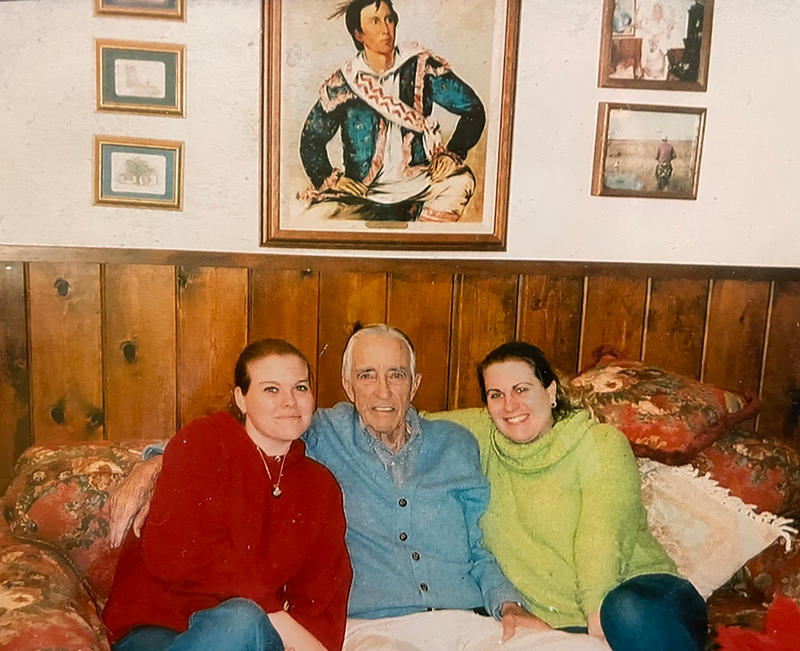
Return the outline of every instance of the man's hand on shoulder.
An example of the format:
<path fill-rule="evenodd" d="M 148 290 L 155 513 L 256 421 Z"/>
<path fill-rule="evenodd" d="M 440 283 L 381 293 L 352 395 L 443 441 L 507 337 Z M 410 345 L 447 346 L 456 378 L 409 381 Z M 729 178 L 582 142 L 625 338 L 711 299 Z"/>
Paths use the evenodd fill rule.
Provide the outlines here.
<path fill-rule="evenodd" d="M 128 530 L 132 527 L 135 535 L 140 536 L 142 527 L 149 511 L 150 503 L 157 478 L 161 470 L 163 457 L 157 456 L 135 466 L 128 477 L 118 488 L 109 501 L 109 525 L 110 529 L 109 538 L 112 546 L 117 547 L 122 543 Z"/>
<path fill-rule="evenodd" d="M 502 641 L 506 641 L 512 638 L 516 632 L 518 628 L 525 628 L 542 631 L 552 630 L 552 627 L 538 617 L 534 615 L 518 604 L 513 602 L 505 602 L 501 608 L 501 622 L 503 630 L 502 637 Z"/>

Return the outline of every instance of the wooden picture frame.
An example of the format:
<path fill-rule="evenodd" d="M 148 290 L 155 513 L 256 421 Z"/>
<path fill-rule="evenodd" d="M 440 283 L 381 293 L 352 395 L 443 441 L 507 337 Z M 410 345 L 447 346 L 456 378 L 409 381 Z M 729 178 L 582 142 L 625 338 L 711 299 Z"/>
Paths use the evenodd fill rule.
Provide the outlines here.
<path fill-rule="evenodd" d="M 707 91 L 714 0 L 604 0 L 598 82 L 599 87 L 689 91 Z"/>
<path fill-rule="evenodd" d="M 178 20 L 185 21 L 186 9 L 186 0 L 95 0 L 95 15 L 103 15 L 127 17 L 156 18 Z"/>
<path fill-rule="evenodd" d="M 96 39 L 96 86 L 97 110 L 180 117 L 185 117 L 186 84 L 185 49 L 184 45 Z"/>
<path fill-rule="evenodd" d="M 290 246 L 471 250 L 505 249 L 514 100 L 521 0 L 405 0 L 394 9 L 402 12 L 397 25 L 393 63 L 388 76 L 395 75 L 395 96 L 374 95 L 370 78 L 377 79 L 365 58 L 359 57 L 355 39 L 341 14 L 332 18 L 319 10 L 319 0 L 270 0 L 264 6 L 262 197 L 261 245 Z M 377 10 L 372 2 L 361 11 L 388 12 L 388 4 L 382 1 Z M 476 96 L 486 120 L 478 125 Z M 460 116 L 445 108 L 454 109 L 457 95 Z M 367 44 L 365 57 L 377 51 Z"/>
<path fill-rule="evenodd" d="M 601 102 L 598 109 L 597 128 L 591 195 L 601 196 L 666 198 L 673 199 L 697 199 L 706 112 L 706 108 L 690 107 L 622 104 Z"/>
<path fill-rule="evenodd" d="M 174 210 L 183 210 L 183 142 L 94 135 L 94 205 L 103 205 Z"/>

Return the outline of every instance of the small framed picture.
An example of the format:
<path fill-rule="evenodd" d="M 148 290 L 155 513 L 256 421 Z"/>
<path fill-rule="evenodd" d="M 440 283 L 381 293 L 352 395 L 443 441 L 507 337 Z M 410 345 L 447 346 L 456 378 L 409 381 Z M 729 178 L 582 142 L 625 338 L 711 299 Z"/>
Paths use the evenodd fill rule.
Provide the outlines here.
<path fill-rule="evenodd" d="M 184 142 L 102 136 L 95 135 L 94 140 L 94 167 L 95 205 L 105 205 L 182 210 L 183 160 Z"/>
<path fill-rule="evenodd" d="M 107 40 L 97 39 L 96 44 L 96 80 L 97 110 L 141 113 L 185 117 L 185 47 L 180 45 Z"/>
<path fill-rule="evenodd" d="M 680 199 L 696 199 L 706 113 L 706 108 L 606 103 L 599 104 L 592 185 L 592 194 L 596 196 L 620 196 Z"/>
<path fill-rule="evenodd" d="M 131 17 L 158 18 L 181 20 L 185 20 L 185 0 L 95 0 L 95 15 L 115 15 Z"/>
<path fill-rule="evenodd" d="M 714 0 L 604 0 L 598 85 L 602 87 L 625 88 L 643 88 L 661 90 L 706 91 L 707 85 Z"/>

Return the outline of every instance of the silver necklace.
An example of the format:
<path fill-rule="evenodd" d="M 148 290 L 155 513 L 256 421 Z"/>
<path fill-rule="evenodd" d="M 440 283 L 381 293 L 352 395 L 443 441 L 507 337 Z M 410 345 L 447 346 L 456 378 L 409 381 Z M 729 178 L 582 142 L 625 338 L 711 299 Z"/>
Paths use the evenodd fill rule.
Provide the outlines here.
<path fill-rule="evenodd" d="M 284 454 L 281 460 L 281 463 L 277 480 L 273 485 L 271 493 L 274 498 L 278 499 L 282 496 L 282 491 L 280 487 L 285 462 L 288 453 Z M 257 445 L 257 449 L 259 453 L 271 483 L 273 479 L 267 463 L 266 456 L 262 449 Z"/>

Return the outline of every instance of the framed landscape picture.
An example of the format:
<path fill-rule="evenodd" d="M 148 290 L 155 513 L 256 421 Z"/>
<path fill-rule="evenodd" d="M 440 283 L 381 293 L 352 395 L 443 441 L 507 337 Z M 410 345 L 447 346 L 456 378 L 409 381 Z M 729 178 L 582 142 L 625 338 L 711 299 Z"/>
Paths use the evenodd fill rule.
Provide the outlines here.
<path fill-rule="evenodd" d="M 599 86 L 617 88 L 644 88 L 664 90 L 705 91 L 707 87 L 714 0 L 604 0 L 599 69 Z"/>
<path fill-rule="evenodd" d="M 443 249 L 504 249 L 505 245 L 516 63 L 521 0 L 355 0 L 345 3 L 321 3 L 317 0 L 272 0 L 264 6 L 262 245 Z"/>
<path fill-rule="evenodd" d="M 95 14 L 100 15 L 113 15 L 130 17 L 159 18 L 181 20 L 185 19 L 185 0 L 95 0 Z"/>
<path fill-rule="evenodd" d="M 183 142 L 115 137 L 95 135 L 94 140 L 94 204 L 105 205 L 182 210 L 183 160 Z"/>
<path fill-rule="evenodd" d="M 102 111 L 116 111 L 185 117 L 185 47 L 181 45 L 105 40 L 97 39 L 96 44 L 96 80 L 97 110 Z"/>
<path fill-rule="evenodd" d="M 599 103 L 592 188 L 592 195 L 687 199 L 697 199 L 697 194 L 706 112 L 706 108 Z"/>

